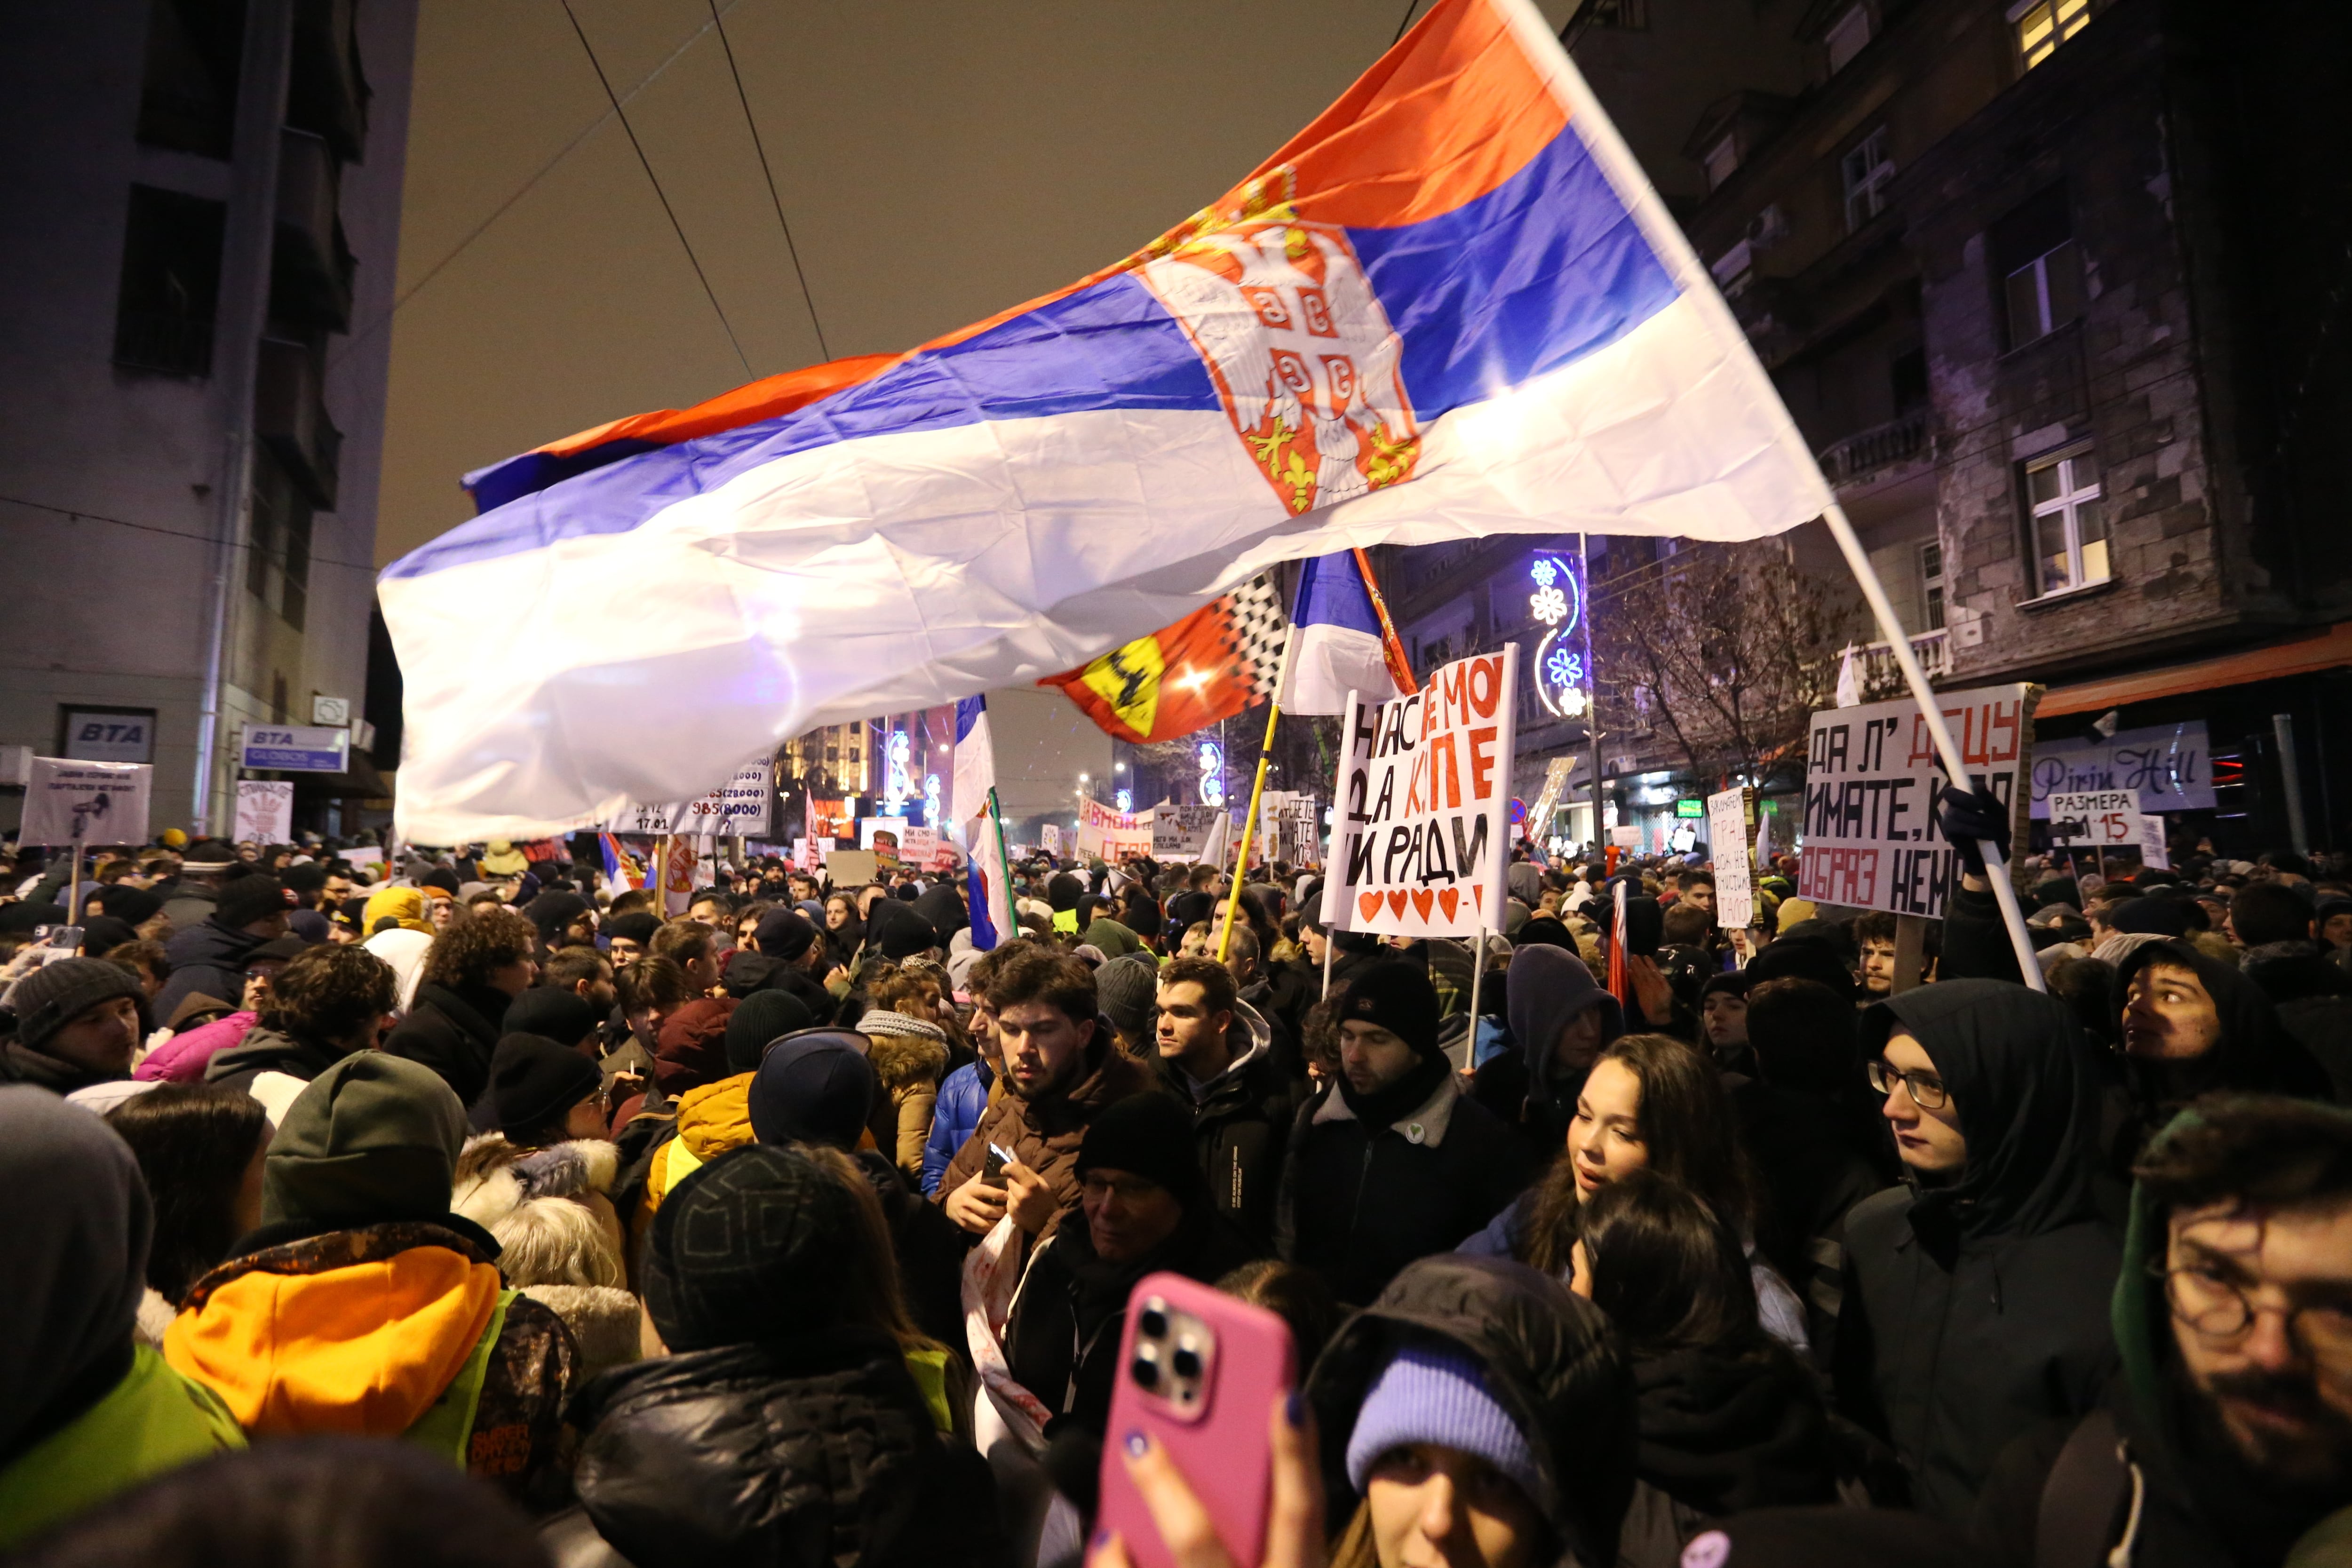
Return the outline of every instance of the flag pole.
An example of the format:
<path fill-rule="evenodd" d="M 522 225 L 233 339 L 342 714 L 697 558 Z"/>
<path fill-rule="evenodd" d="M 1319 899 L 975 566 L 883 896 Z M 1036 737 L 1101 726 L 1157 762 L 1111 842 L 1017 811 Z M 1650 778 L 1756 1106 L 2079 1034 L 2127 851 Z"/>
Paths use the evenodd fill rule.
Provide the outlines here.
<path fill-rule="evenodd" d="M 1253 787 L 1218 948 L 1218 963 L 1225 963 L 1231 945 L 1234 923 L 1237 914 L 1242 884 L 1259 814 L 1261 799 L 1280 709 L 1278 698 L 1282 686 L 1277 682 L 1277 697 L 1269 700 L 1269 717 L 1255 775 Z"/>
<path fill-rule="evenodd" d="M 1352 555 L 1361 575 L 1381 629 L 1384 653 L 1390 670 L 1401 694 L 1411 695 L 1419 689 L 1402 653 L 1402 646 L 1391 619 L 1366 551 L 1360 546 L 1352 549 Z"/>
<path fill-rule="evenodd" d="M 1970 775 L 1910 642 L 1866 553 L 1841 506 L 1832 501 L 1822 516 L 1846 560 L 1900 668 L 1950 781 L 1958 787 L 1970 784 Z M 2036 991 L 2047 990 L 2015 891 L 1997 845 L 1979 840 L 1979 848 L 2024 984 Z"/>

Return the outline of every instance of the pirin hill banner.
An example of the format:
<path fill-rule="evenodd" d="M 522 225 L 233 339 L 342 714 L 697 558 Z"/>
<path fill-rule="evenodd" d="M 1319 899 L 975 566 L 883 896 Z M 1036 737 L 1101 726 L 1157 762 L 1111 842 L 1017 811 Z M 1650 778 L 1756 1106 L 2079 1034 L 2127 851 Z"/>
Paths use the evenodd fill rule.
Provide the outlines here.
<path fill-rule="evenodd" d="M 1947 780 L 1916 701 L 1906 700 L 1816 711 L 1810 727 L 1799 892 L 1806 899 L 1833 904 L 1940 919 L 1958 879 L 1957 853 L 1939 835 L 1935 803 Z M 2011 809 L 2017 843 L 2024 842 L 2032 742 L 2033 708 L 2042 689 L 2033 685 L 2007 685 L 1938 694 L 1939 705 L 1970 773 Z"/>
<path fill-rule="evenodd" d="M 1469 935 L 1498 923 L 1502 914 L 1508 842 L 1508 793 L 1515 743 L 1518 647 L 1513 645 L 1442 666 L 1416 695 L 1374 703 L 1351 699 L 1342 731 L 1345 747 L 1334 788 L 1338 808 L 1324 896 L 1323 919 L 1336 929 L 1417 937 Z"/>

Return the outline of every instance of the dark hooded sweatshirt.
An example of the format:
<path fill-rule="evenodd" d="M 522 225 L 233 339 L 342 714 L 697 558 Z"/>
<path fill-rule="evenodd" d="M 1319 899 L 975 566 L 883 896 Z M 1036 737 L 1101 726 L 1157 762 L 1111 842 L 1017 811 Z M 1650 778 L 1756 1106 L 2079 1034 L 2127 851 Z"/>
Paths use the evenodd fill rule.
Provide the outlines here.
<path fill-rule="evenodd" d="M 1969 1152 L 1958 1180 L 1938 1186 L 1905 1185 L 1864 1199 L 1846 1217 L 1847 1278 L 1834 1379 L 1841 1410 L 1891 1442 L 1910 1478 L 1915 1506 L 1946 1521 L 1965 1521 L 2000 1447 L 2041 1420 L 2086 1413 L 2116 1361 L 2105 1311 L 2120 1261 L 2120 1237 L 2097 1215 L 2093 1192 L 2098 1095 L 2091 1051 L 2064 1003 L 2017 985 L 1975 980 L 1944 982 L 1904 993 L 1869 1009 L 1863 1025 L 1865 1057 L 1876 1057 L 1896 1028 L 1915 1036 L 1948 1087 Z"/>
<path fill-rule="evenodd" d="M 1546 1161 L 1559 1152 L 1590 1064 L 1573 1069 L 1552 1060 L 1561 1031 L 1570 1019 L 1589 1006 L 1600 1006 L 1603 1022 L 1596 1055 L 1626 1031 L 1622 1007 L 1615 997 L 1600 985 L 1578 955 L 1553 946 L 1524 946 L 1514 953 L 1507 973 L 1506 1012 L 1513 1047 L 1492 1058 L 1473 1075 L 1473 1097 L 1498 1117 L 1521 1131 Z"/>

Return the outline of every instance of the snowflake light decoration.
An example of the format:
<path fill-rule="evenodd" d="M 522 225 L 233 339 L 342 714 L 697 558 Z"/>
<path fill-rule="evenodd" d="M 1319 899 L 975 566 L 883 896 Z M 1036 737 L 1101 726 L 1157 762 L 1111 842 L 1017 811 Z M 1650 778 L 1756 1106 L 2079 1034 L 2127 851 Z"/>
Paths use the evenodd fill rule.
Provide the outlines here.
<path fill-rule="evenodd" d="M 1546 664 L 1546 676 L 1554 685 L 1564 686 L 1581 685 L 1583 678 L 1582 659 L 1580 654 L 1566 648 L 1556 647 L 1550 652 Z"/>
<path fill-rule="evenodd" d="M 1530 575 L 1540 587 L 1549 589 L 1555 584 L 1559 573 L 1559 567 L 1551 560 L 1539 558 L 1531 565 Z"/>
<path fill-rule="evenodd" d="M 1564 594 L 1557 587 L 1545 586 L 1529 596 L 1530 610 L 1535 618 L 1549 626 L 1556 626 L 1568 614 L 1568 605 Z"/>

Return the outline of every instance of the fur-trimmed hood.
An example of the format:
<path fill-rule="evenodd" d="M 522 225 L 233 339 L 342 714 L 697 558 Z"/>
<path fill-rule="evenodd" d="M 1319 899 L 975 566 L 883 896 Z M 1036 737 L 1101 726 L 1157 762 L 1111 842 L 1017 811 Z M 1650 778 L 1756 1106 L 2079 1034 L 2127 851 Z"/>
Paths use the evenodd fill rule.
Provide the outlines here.
<path fill-rule="evenodd" d="M 493 1132 L 468 1138 L 460 1153 L 452 1196 L 452 1209 L 488 1229 L 531 1199 L 555 1197 L 579 1199 L 590 1193 L 608 1194 L 619 1172 L 619 1153 L 615 1144 L 601 1140 L 570 1141 L 537 1150 L 525 1150 Z"/>
<path fill-rule="evenodd" d="M 946 1043 L 918 1035 L 877 1034 L 870 1037 L 869 1060 L 883 1089 L 892 1091 L 924 1083 L 936 1084 L 946 1069 L 950 1053 Z"/>

